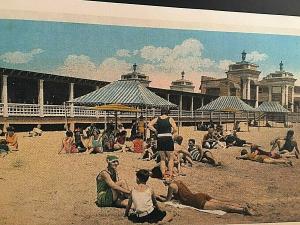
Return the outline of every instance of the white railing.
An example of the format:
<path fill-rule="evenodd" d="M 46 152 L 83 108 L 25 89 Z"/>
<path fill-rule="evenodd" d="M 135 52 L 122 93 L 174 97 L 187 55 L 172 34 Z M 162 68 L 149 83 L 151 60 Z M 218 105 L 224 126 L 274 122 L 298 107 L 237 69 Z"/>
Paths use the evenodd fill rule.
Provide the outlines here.
<path fill-rule="evenodd" d="M 11 116 L 39 116 L 39 105 L 37 104 L 24 104 L 12 103 L 8 103 L 8 115 Z M 3 115 L 3 111 L 2 109 L 2 113 Z"/>
<path fill-rule="evenodd" d="M 106 116 L 111 117 L 115 114 L 111 113 L 106 113 L 103 111 L 93 110 L 92 108 L 83 106 L 75 106 L 53 105 L 44 105 L 42 113 L 40 110 L 40 106 L 37 104 L 8 103 L 8 116 L 32 116 L 37 117 L 41 116 L 50 117 L 91 117 L 102 118 Z M 183 110 L 180 113 L 178 109 L 174 110 L 170 110 L 170 114 L 175 120 L 179 119 L 185 121 L 196 121 L 209 120 L 210 118 L 215 121 L 233 121 L 234 119 L 239 120 L 246 120 L 247 118 L 252 119 L 258 116 L 253 113 L 236 113 L 236 114 L 224 112 L 222 113 L 216 112 L 212 113 L 208 112 L 193 111 Z M 160 109 L 142 109 L 142 111 L 137 114 L 138 118 L 141 114 L 145 117 L 150 118 L 155 117 L 160 115 Z M 136 118 L 136 113 L 127 112 L 118 113 L 118 116 L 124 118 Z M 289 113 L 290 120 L 294 122 L 300 122 L 300 113 Z M 0 103 L 0 116 L 3 116 L 3 103 Z"/>

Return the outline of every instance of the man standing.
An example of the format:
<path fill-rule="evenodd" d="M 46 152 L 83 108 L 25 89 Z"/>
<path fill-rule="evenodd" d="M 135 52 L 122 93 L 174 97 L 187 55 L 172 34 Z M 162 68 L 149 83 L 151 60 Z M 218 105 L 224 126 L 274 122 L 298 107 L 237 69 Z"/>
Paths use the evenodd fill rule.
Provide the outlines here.
<path fill-rule="evenodd" d="M 156 133 L 157 137 L 157 148 L 159 152 L 159 154 L 161 158 L 160 167 L 163 177 L 163 178 L 167 178 L 166 171 L 166 161 L 168 161 L 169 176 L 171 177 L 173 176 L 174 158 L 174 153 L 173 155 L 174 147 L 173 134 L 175 134 L 177 130 L 177 127 L 175 122 L 173 118 L 168 116 L 169 112 L 170 111 L 166 108 L 162 108 L 161 112 L 161 116 L 158 117 L 153 119 L 148 125 L 149 129 Z"/>

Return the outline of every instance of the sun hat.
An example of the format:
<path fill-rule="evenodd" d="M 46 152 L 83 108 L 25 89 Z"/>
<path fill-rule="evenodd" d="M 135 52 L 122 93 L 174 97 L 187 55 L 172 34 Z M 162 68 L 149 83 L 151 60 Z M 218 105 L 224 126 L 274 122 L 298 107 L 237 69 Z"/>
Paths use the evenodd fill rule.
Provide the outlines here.
<path fill-rule="evenodd" d="M 106 158 L 107 162 L 119 161 L 119 158 L 117 156 L 113 155 L 108 155 Z"/>

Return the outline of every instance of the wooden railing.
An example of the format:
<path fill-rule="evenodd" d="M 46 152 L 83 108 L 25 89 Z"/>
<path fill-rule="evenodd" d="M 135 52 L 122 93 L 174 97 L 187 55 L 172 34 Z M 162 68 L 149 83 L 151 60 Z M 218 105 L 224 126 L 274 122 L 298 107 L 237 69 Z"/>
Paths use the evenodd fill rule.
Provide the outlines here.
<path fill-rule="evenodd" d="M 109 114 L 103 111 L 98 111 L 93 109 L 89 107 L 80 106 L 48 105 L 44 105 L 42 112 L 39 104 L 28 104 L 12 103 L 8 103 L 8 117 L 12 116 L 16 116 L 27 117 L 25 116 L 36 117 L 42 116 L 45 117 L 87 117 L 104 117 Z M 170 116 L 174 117 L 175 120 L 179 120 L 187 122 L 207 121 L 211 119 L 214 121 L 223 121 L 221 122 L 237 120 L 244 121 L 251 119 L 258 119 L 259 115 L 262 117 L 263 114 L 245 113 L 234 113 L 236 114 L 225 112 L 212 112 L 214 113 L 206 112 L 194 111 L 182 110 L 181 112 L 178 110 L 170 110 Z M 137 114 L 138 118 L 142 114 L 144 117 L 151 118 L 160 115 L 160 109 L 142 109 L 142 111 Z M 300 122 L 300 113 L 288 113 L 288 120 L 291 122 Z M 119 117 L 130 118 L 136 118 L 136 113 L 124 112 L 122 113 L 118 113 Z M 0 116 L 3 116 L 3 103 L 0 103 Z"/>

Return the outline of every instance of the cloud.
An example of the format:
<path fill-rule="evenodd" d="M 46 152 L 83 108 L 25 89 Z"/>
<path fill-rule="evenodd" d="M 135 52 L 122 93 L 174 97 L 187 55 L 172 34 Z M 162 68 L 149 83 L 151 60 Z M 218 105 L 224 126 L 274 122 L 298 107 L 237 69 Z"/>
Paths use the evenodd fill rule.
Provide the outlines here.
<path fill-rule="evenodd" d="M 118 51 L 117 49 L 116 55 L 120 57 L 130 57 L 131 55 L 129 50 L 123 49 L 119 49 Z"/>
<path fill-rule="evenodd" d="M 29 52 L 23 52 L 19 51 L 11 52 L 7 52 L 2 55 L 0 55 L 0 59 L 6 63 L 15 64 L 23 64 L 27 63 L 33 59 L 33 57 L 44 52 L 44 50 L 39 48 L 37 49 L 33 49 Z"/>
<path fill-rule="evenodd" d="M 63 65 L 59 67 L 55 70 L 55 73 L 68 76 L 74 76 L 82 78 L 97 79 L 97 69 L 96 65 L 92 62 L 88 56 L 84 55 L 69 55 L 65 60 Z"/>
<path fill-rule="evenodd" d="M 234 64 L 235 63 L 231 60 L 225 60 L 227 59 L 223 60 L 219 61 L 219 62 L 217 66 L 220 70 L 227 71 L 228 71 L 229 67 L 229 65 Z"/>
<path fill-rule="evenodd" d="M 268 55 L 264 53 L 260 53 L 257 51 L 252 51 L 252 52 L 247 54 L 246 56 L 246 60 L 253 62 L 257 62 L 266 60 L 268 57 Z"/>
<path fill-rule="evenodd" d="M 132 64 L 129 63 L 124 60 L 120 60 L 113 57 L 112 57 L 104 60 L 100 65 L 97 70 L 98 75 L 101 80 L 104 80 L 111 81 L 120 79 L 121 75 L 127 73 L 131 71 Z"/>

